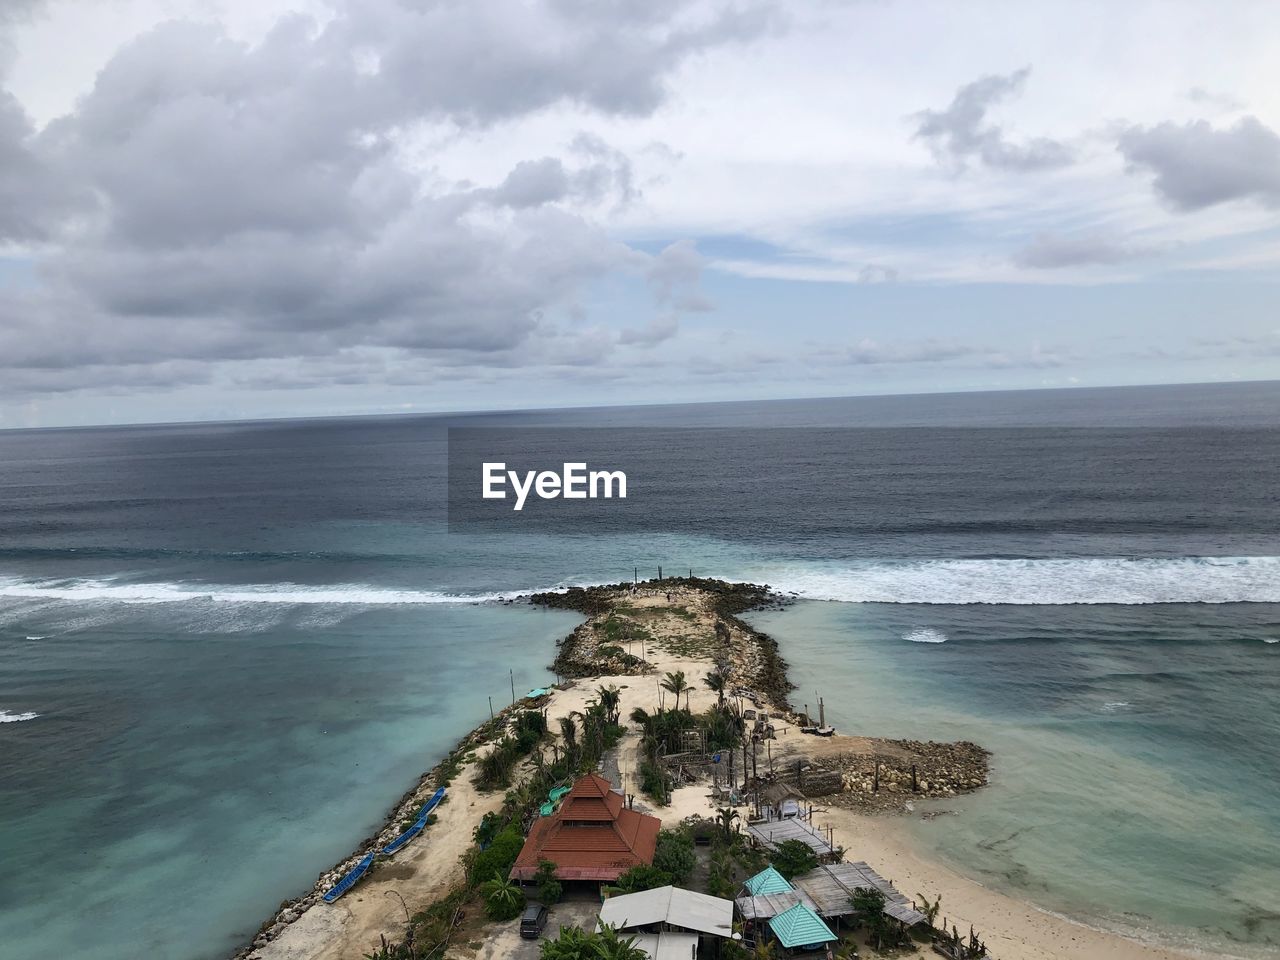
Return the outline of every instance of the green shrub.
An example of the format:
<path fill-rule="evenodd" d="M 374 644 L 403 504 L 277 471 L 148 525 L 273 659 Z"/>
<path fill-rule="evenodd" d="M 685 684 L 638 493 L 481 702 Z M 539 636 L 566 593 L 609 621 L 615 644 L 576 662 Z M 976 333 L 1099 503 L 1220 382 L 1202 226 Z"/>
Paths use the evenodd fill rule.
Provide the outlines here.
<path fill-rule="evenodd" d="M 490 845 L 484 850 L 477 852 L 467 873 L 473 885 L 499 874 L 504 877 L 509 874 L 524 843 L 524 838 L 517 824 L 510 824 L 495 835 Z"/>
<path fill-rule="evenodd" d="M 687 883 L 693 872 L 696 862 L 693 839 L 685 830 L 663 830 L 658 835 L 656 851 L 653 860 L 653 866 L 669 875 L 672 883 L 679 885 Z"/>
<path fill-rule="evenodd" d="M 619 877 L 616 886 L 625 893 L 633 893 L 669 885 L 673 882 L 670 874 L 654 866 L 641 864 L 627 871 Z"/>
<path fill-rule="evenodd" d="M 809 846 L 798 840 L 785 840 L 780 843 L 770 858 L 771 864 L 782 876 L 788 880 L 813 870 L 818 866 L 817 856 Z"/>

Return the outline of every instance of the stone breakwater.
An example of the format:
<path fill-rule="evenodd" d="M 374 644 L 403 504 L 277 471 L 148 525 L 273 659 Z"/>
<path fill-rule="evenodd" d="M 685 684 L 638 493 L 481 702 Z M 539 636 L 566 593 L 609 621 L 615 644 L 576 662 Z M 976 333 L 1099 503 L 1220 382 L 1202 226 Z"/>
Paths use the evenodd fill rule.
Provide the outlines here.
<path fill-rule="evenodd" d="M 552 670 L 566 678 L 643 674 L 653 669 L 642 653 L 654 648 L 716 662 L 727 655 L 733 662 L 735 681 L 780 710 L 789 710 L 788 696 L 792 688 L 776 641 L 739 618 L 748 610 L 778 609 L 791 601 L 771 591 L 768 586 L 696 577 L 671 577 L 634 584 L 622 583 L 530 595 L 530 602 L 550 608 L 573 610 L 588 619 L 560 642 Z M 666 611 L 637 610 L 629 601 L 639 595 L 667 597 Z"/>
<path fill-rule="evenodd" d="M 909 740 L 876 740 L 876 751 L 831 755 L 811 761 L 814 767 L 838 775 L 839 788 L 823 798 L 826 802 L 861 811 L 903 812 L 908 800 L 943 799 L 979 790 L 989 782 L 989 752 L 977 744 L 966 741 L 944 743 Z"/>

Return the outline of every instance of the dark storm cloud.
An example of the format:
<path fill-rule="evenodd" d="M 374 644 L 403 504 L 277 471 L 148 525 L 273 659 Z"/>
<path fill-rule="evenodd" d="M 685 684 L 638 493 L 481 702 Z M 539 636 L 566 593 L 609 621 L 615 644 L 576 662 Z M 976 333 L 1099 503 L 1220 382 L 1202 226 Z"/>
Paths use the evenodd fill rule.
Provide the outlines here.
<path fill-rule="evenodd" d="M 1025 246 L 1014 254 L 1013 259 L 1018 266 L 1036 269 L 1051 269 L 1091 265 L 1114 264 L 1144 256 L 1152 251 L 1127 243 L 1099 232 L 1089 231 L 1074 233 L 1058 233 L 1050 232 L 1038 234 Z"/>
<path fill-rule="evenodd" d="M 1233 200 L 1250 199 L 1268 206 L 1280 206 L 1280 135 L 1253 116 L 1247 116 L 1230 127 L 1217 129 L 1204 120 L 1181 124 L 1166 122 L 1151 127 L 1131 126 L 1120 135 L 1117 145 L 1132 171 L 1153 173 L 1152 186 L 1161 197 L 1176 209 L 1190 211 Z"/>
<path fill-rule="evenodd" d="M 926 142 L 939 160 L 962 165 L 970 161 L 977 161 L 989 167 L 1019 171 L 1035 170 L 1065 165 L 1072 161 L 1072 153 L 1064 143 L 1048 138 L 1034 138 L 1020 142 L 1013 142 L 998 125 L 987 121 L 987 112 L 996 104 L 1021 93 L 1031 69 L 1027 67 L 1007 75 L 988 75 L 961 87 L 948 107 L 942 110 L 924 110 L 913 116 L 917 123 L 915 137 Z"/>
<path fill-rule="evenodd" d="M 413 7 L 391 0 L 346 3 L 324 26 L 302 16 L 285 17 L 256 47 L 231 40 L 216 26 L 167 22 L 132 41 L 115 54 L 73 112 L 37 134 L 16 101 L 0 91 L 0 241 L 47 239 L 55 250 L 36 261 L 34 288 L 0 294 L 0 366 L 38 370 L 41 385 L 84 365 L 152 363 L 178 377 L 188 372 L 175 362 L 324 356 L 365 347 L 501 358 L 596 357 L 618 338 L 601 331 L 583 338 L 584 350 L 539 350 L 537 340 L 557 337 L 549 311 L 572 310 L 581 287 L 618 268 L 644 273 L 652 259 L 605 237 L 590 212 L 629 202 L 637 195 L 629 160 L 598 137 L 583 134 L 556 155 L 520 161 L 492 187 L 429 181 L 399 153 L 403 132 L 422 124 L 489 128 L 561 103 L 610 114 L 645 114 L 663 102 L 670 71 L 697 52 L 758 36 L 773 23 L 757 6 L 740 4 L 582 4 L 561 0 L 505 5 L 441 1 Z M 691 308 L 697 279 L 655 283 L 655 300 L 664 313 Z M 661 256 L 652 270 L 673 269 Z"/>

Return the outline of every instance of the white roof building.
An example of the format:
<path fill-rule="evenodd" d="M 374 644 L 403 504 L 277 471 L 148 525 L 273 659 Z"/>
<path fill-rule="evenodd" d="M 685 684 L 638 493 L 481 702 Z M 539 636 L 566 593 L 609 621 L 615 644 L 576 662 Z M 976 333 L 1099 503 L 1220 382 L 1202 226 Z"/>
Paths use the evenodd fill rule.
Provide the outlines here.
<path fill-rule="evenodd" d="M 632 935 L 636 945 L 652 960 L 696 960 L 699 936 L 695 934 L 664 932 L 656 934 L 644 934 Z"/>
<path fill-rule="evenodd" d="M 665 886 L 656 889 L 612 897 L 605 901 L 599 915 L 600 924 L 607 924 L 621 930 L 631 930 L 639 928 L 656 928 L 651 932 L 679 931 L 728 938 L 733 936 L 733 901 L 671 886 Z"/>

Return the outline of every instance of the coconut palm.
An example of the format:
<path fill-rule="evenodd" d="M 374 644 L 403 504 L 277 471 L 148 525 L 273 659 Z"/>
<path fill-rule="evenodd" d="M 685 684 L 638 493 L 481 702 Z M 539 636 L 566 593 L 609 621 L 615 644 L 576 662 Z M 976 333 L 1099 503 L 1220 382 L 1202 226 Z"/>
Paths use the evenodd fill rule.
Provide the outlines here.
<path fill-rule="evenodd" d="M 930 926 L 932 928 L 940 912 L 941 896 L 939 895 L 932 903 L 925 894 L 918 893 L 922 905 L 917 908 L 927 917 Z"/>
<path fill-rule="evenodd" d="M 620 698 L 620 690 L 614 685 L 602 686 L 597 691 L 599 704 L 605 713 L 607 723 L 611 725 L 616 724 L 619 718 Z"/>
<path fill-rule="evenodd" d="M 718 702 L 718 706 L 723 707 L 725 700 L 725 694 L 728 687 L 729 679 L 727 673 L 719 669 L 713 671 L 703 678 L 703 684 L 709 689 L 717 694 Z"/>
<path fill-rule="evenodd" d="M 623 937 L 616 928 L 608 924 L 604 924 L 598 932 L 596 941 L 592 946 L 592 951 L 599 960 L 648 960 L 648 955 L 637 945 L 634 937 Z"/>
<path fill-rule="evenodd" d="M 559 717 L 559 724 L 561 735 L 567 748 L 572 748 L 576 746 L 577 738 L 577 726 L 575 720 L 570 716 Z"/>
<path fill-rule="evenodd" d="M 675 709 L 679 711 L 681 695 L 691 691 L 691 688 L 687 681 L 683 671 L 667 672 L 664 679 L 661 683 L 661 687 L 675 696 L 676 705 Z"/>
<path fill-rule="evenodd" d="M 724 834 L 726 840 L 731 840 L 734 821 L 740 819 L 739 812 L 729 807 L 717 809 L 717 819 L 723 828 Z"/>
<path fill-rule="evenodd" d="M 491 919 L 498 920 L 513 919 L 524 908 L 525 898 L 520 886 L 503 876 L 500 872 L 495 871 L 493 878 L 481 884 L 479 889 L 485 900 L 486 912 Z"/>
<path fill-rule="evenodd" d="M 555 938 L 547 938 L 541 942 L 541 960 L 587 960 L 591 955 L 597 935 L 578 927 L 560 927 L 559 935 Z"/>
<path fill-rule="evenodd" d="M 641 707 L 634 707 L 629 716 L 629 720 L 633 723 L 638 724 L 644 731 L 649 732 L 653 726 L 654 718 L 648 711 Z"/>

